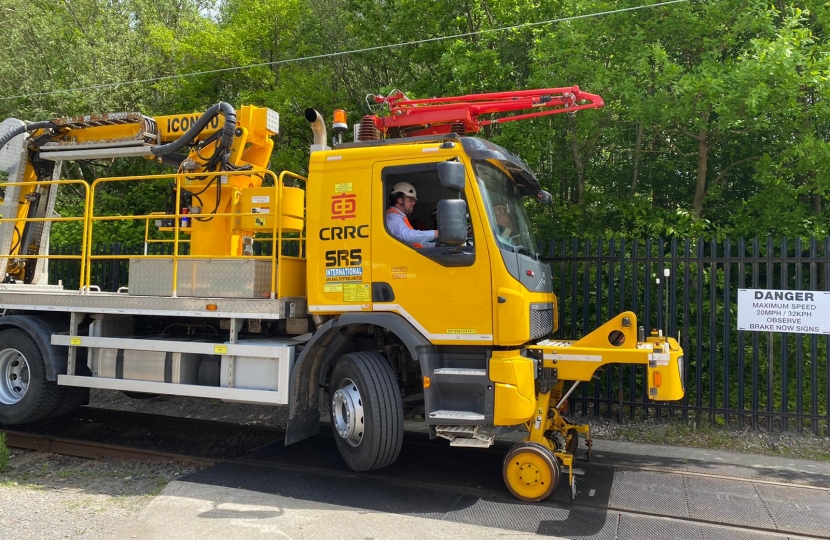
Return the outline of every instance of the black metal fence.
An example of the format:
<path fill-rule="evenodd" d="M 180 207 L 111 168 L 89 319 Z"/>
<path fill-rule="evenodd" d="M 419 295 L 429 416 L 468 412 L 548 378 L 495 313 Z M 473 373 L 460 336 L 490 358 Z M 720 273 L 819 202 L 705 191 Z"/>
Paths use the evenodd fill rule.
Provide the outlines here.
<path fill-rule="evenodd" d="M 830 239 L 809 241 L 767 238 L 714 241 L 701 239 L 643 240 L 563 240 L 547 242 L 543 256 L 552 265 L 555 290 L 560 300 L 558 337 L 576 340 L 621 311 L 632 310 L 646 329 L 659 328 L 676 337 L 679 333 L 686 360 L 685 380 L 686 396 L 678 405 L 658 406 L 647 403 L 643 366 L 609 366 L 596 379 L 577 390 L 570 404 L 583 414 L 622 418 L 708 417 L 708 422 L 757 428 L 761 422 L 766 428 L 830 433 L 830 368 L 830 336 L 737 331 L 737 291 L 742 288 L 830 291 Z M 830 318 L 830 312 L 818 316 Z"/>
<path fill-rule="evenodd" d="M 830 291 L 830 239 L 809 241 L 767 238 L 762 240 L 646 239 L 555 240 L 545 243 L 542 257 L 552 265 L 555 290 L 559 299 L 559 328 L 554 337 L 578 339 L 621 311 L 632 310 L 646 329 L 659 328 L 680 339 L 686 358 L 685 382 L 686 396 L 679 404 L 659 405 L 648 402 L 644 367 L 619 365 L 604 368 L 593 381 L 582 385 L 571 398 L 570 406 L 583 414 L 616 418 L 708 418 L 709 423 L 775 429 L 830 433 L 830 336 L 737 331 L 737 290 L 745 288 Z M 128 260 L 96 260 L 92 269 L 92 282 L 113 291 L 128 283 Z M 50 261 L 50 281 L 71 288 L 78 287 L 79 261 L 55 260 Z M 142 254 L 145 248 L 115 244 L 95 247 L 96 254 Z M 149 254 L 170 254 L 171 245 L 151 244 Z M 270 243 L 255 244 L 255 254 L 270 254 Z M 52 247 L 53 253 L 78 253 L 78 247 Z"/>

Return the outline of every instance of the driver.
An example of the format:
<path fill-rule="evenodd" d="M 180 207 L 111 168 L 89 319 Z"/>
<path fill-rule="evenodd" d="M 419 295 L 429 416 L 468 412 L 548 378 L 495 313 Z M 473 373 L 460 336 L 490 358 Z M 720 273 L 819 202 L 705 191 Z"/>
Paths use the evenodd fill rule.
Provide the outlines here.
<path fill-rule="evenodd" d="M 514 229 L 515 225 L 508 211 L 507 205 L 503 204 L 497 204 L 492 208 L 494 209 L 496 224 L 496 231 L 497 235 L 501 241 L 507 244 L 512 244 L 512 240 L 516 238 L 519 234 Z"/>
<path fill-rule="evenodd" d="M 391 234 L 402 241 L 416 248 L 432 247 L 436 244 L 432 241 L 438 237 L 438 230 L 417 231 L 413 228 L 409 221 L 408 217 L 412 212 L 417 201 L 416 189 L 409 182 L 399 182 L 391 189 L 389 204 L 385 219 L 386 225 Z"/>

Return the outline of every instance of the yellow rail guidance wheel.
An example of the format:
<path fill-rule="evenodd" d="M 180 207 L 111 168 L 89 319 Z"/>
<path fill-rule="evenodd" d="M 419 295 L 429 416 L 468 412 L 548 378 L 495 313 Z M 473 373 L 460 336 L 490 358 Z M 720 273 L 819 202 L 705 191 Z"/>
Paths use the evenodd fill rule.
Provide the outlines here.
<path fill-rule="evenodd" d="M 561 475 L 558 462 L 552 452 L 545 447 L 537 443 L 524 442 L 513 447 L 506 456 L 503 465 L 503 476 L 506 486 L 515 497 L 526 502 L 535 502 L 543 500 L 550 496 L 558 485 Z"/>

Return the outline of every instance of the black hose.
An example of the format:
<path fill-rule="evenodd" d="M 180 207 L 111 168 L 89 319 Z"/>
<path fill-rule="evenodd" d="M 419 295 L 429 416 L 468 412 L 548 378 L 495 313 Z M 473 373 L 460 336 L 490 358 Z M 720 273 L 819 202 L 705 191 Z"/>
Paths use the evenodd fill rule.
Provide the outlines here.
<path fill-rule="evenodd" d="M 0 138 L 0 150 L 13 138 L 21 134 L 39 129 L 53 129 L 58 128 L 52 121 L 42 121 L 38 122 L 34 122 L 17 128 L 10 131 L 1 137 Z"/>
<path fill-rule="evenodd" d="M 236 113 L 232 106 L 224 102 L 219 102 L 206 111 L 192 126 L 182 137 L 170 143 L 152 148 L 151 151 L 153 155 L 158 156 L 173 153 L 192 143 L 195 138 L 208 124 L 217 114 L 223 114 L 225 118 L 220 146 L 229 149 L 232 143 L 236 127 Z"/>

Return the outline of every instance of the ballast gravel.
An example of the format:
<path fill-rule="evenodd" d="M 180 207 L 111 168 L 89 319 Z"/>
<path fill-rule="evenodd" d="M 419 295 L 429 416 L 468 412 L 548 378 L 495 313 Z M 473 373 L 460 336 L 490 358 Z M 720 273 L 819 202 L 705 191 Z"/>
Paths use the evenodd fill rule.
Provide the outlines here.
<path fill-rule="evenodd" d="M 172 480 L 193 472 L 193 468 L 171 463 L 150 463 L 103 460 L 92 460 L 12 449 L 8 470 L 0 476 L 0 540 L 81 539 L 106 539 L 109 532 L 133 521 L 141 510 Z"/>

